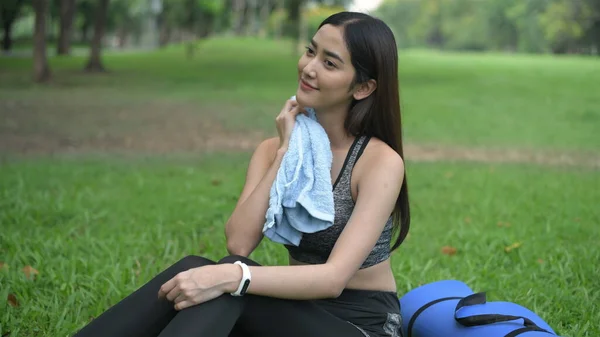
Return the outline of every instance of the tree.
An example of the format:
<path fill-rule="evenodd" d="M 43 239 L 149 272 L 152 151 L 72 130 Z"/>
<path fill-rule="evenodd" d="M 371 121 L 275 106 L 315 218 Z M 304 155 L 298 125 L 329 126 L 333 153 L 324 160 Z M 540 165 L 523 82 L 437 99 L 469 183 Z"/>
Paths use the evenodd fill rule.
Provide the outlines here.
<path fill-rule="evenodd" d="M 183 35 L 183 40 L 187 42 L 187 53 L 190 58 L 194 54 L 196 40 L 204 38 L 214 33 L 217 29 L 222 30 L 224 25 L 228 25 L 229 17 L 231 15 L 235 17 L 240 4 L 245 6 L 245 2 L 236 0 L 234 2 L 218 0 L 163 0 L 162 10 L 158 14 L 158 18 L 160 34 L 160 46 L 166 45 L 169 41 L 172 34 Z M 231 14 L 228 12 L 235 12 Z"/>
<path fill-rule="evenodd" d="M 419 16 L 420 10 L 420 4 L 415 1 L 406 1 L 384 1 L 376 11 L 376 15 L 381 18 L 386 22 L 388 22 L 396 37 L 398 47 L 410 47 L 418 44 L 422 41 L 414 36 L 413 29 L 414 24 Z"/>
<path fill-rule="evenodd" d="M 214 30 L 217 17 L 218 17 L 223 10 L 224 6 L 223 1 L 219 0 L 196 0 L 193 6 L 195 24 L 197 27 L 197 33 L 200 38 L 204 38 L 212 34 Z"/>
<path fill-rule="evenodd" d="M 34 33 L 34 49 L 33 53 L 34 73 L 34 80 L 37 82 L 47 82 L 50 78 L 50 71 L 47 59 L 46 48 L 46 18 L 48 14 L 49 5 L 48 0 L 33 0 L 33 5 L 35 14 Z"/>
<path fill-rule="evenodd" d="M 574 52 L 581 47 L 585 40 L 585 33 L 593 26 L 594 14 L 594 8 L 589 4 L 582 0 L 574 0 L 567 2 L 559 0 L 553 0 L 548 5 L 545 12 L 540 15 L 540 24 L 544 32 L 546 40 L 548 41 L 549 46 L 553 53 L 561 53 Z"/>
<path fill-rule="evenodd" d="M 57 51 L 57 55 L 68 55 L 70 51 L 72 32 L 73 21 L 75 14 L 75 0 L 60 0 L 59 37 L 58 36 Z"/>
<path fill-rule="evenodd" d="M 519 36 L 519 31 L 515 21 L 509 17 L 508 12 L 519 0 L 492 0 L 486 5 L 484 11 L 484 19 L 487 20 L 488 47 L 496 49 L 505 49 L 513 51 L 517 49 Z"/>
<path fill-rule="evenodd" d="M 233 1 L 232 5 L 232 9 L 234 17 L 233 27 L 236 35 L 242 35 L 245 26 L 246 18 L 247 5 L 245 0 L 231 0 Z"/>
<path fill-rule="evenodd" d="M 308 37 L 308 28 L 307 21 L 303 14 L 306 6 L 309 1 L 305 0 L 287 0 L 287 7 L 288 15 L 285 30 L 288 36 L 292 36 L 294 40 L 293 49 L 293 54 L 296 55 L 301 52 Z M 316 4 L 337 7 L 345 6 L 352 2 L 351 0 L 313 0 L 312 2 Z"/>
<path fill-rule="evenodd" d="M 12 47 L 12 30 L 13 24 L 18 16 L 19 16 L 20 10 L 25 1 L 23 0 L 0 0 L 0 23 L 2 24 L 3 34 L 2 50 L 6 52 L 10 51 Z"/>
<path fill-rule="evenodd" d="M 301 43 L 302 39 L 301 36 L 303 28 L 301 19 L 303 6 L 304 6 L 305 0 L 288 0 L 288 30 L 290 35 L 294 37 L 293 54 L 296 55 L 302 49 Z"/>
<path fill-rule="evenodd" d="M 272 4 L 271 5 L 272 0 L 263 0 L 260 6 L 260 10 L 259 19 L 260 23 L 259 36 L 263 38 L 267 37 L 267 24 L 270 13 L 271 15 L 272 7 L 273 9 Z"/>
<path fill-rule="evenodd" d="M 114 33 L 117 39 L 116 44 L 121 48 L 125 47 L 128 39 L 132 36 L 135 41 L 139 41 L 144 32 L 149 36 L 150 44 L 154 45 L 155 41 L 155 37 L 153 33 L 155 28 L 152 24 L 156 14 L 152 6 L 152 2 L 148 0 L 113 0 L 110 4 L 106 25 L 106 30 Z"/>
<path fill-rule="evenodd" d="M 590 51 L 594 51 L 596 54 L 600 56 L 600 1 L 594 0 L 587 0 L 586 2 L 591 10 L 589 26 L 584 35 L 583 40 L 588 44 Z"/>
<path fill-rule="evenodd" d="M 454 0 L 442 3 L 442 14 L 444 18 L 441 31 L 444 37 L 444 48 L 460 50 L 485 50 L 489 45 L 489 38 L 487 35 L 486 29 L 489 22 L 485 17 L 485 10 L 481 3 L 470 0 Z"/>
<path fill-rule="evenodd" d="M 98 0 L 98 5 L 96 10 L 96 14 L 94 26 L 94 34 L 91 45 L 90 52 L 90 57 L 88 62 L 86 66 L 85 65 L 85 70 L 89 72 L 104 72 L 105 70 L 101 60 L 101 56 L 102 42 L 104 35 L 109 4 L 109 0 Z"/>
<path fill-rule="evenodd" d="M 89 32 L 90 28 L 93 24 L 94 20 L 94 16 L 96 11 L 96 5 L 95 0 L 78 0 L 76 3 L 76 14 L 79 18 L 76 20 L 80 22 L 78 28 L 80 32 L 80 42 L 89 43 Z"/>

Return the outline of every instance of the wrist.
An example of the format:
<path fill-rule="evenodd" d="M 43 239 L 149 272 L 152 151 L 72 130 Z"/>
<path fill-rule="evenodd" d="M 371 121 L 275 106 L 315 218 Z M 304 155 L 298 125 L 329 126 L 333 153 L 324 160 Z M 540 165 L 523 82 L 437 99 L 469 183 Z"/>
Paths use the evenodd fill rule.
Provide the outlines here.
<path fill-rule="evenodd" d="M 242 279 L 243 274 L 241 266 L 234 264 L 228 264 L 227 282 L 225 284 L 225 290 L 224 292 L 228 293 L 232 293 L 236 291 Z"/>
<path fill-rule="evenodd" d="M 277 151 L 277 156 L 282 157 L 284 156 L 288 149 L 288 144 L 282 144 Z"/>

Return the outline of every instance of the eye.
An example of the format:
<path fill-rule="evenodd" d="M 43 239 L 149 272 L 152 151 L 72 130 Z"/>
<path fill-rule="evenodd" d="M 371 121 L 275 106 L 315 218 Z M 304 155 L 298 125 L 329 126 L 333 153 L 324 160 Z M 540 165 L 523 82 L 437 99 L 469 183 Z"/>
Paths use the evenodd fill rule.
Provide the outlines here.
<path fill-rule="evenodd" d="M 337 66 L 334 63 L 328 60 L 325 60 L 325 63 L 326 67 L 330 68 L 334 68 Z"/>
<path fill-rule="evenodd" d="M 304 47 L 306 48 L 306 53 L 310 55 L 314 54 L 314 53 L 313 49 L 309 46 Z"/>

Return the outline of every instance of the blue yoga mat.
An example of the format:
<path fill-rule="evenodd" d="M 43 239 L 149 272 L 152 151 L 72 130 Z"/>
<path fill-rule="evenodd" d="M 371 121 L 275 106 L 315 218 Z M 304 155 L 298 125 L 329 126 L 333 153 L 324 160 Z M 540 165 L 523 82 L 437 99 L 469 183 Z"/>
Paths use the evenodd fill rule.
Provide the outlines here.
<path fill-rule="evenodd" d="M 465 283 L 455 280 L 444 280 L 421 286 L 412 290 L 400 298 L 401 311 L 403 319 L 402 330 L 404 337 L 517 337 L 548 337 L 557 335 L 548 324 L 532 311 L 517 304 L 508 302 L 486 302 L 485 293 L 474 293 Z"/>

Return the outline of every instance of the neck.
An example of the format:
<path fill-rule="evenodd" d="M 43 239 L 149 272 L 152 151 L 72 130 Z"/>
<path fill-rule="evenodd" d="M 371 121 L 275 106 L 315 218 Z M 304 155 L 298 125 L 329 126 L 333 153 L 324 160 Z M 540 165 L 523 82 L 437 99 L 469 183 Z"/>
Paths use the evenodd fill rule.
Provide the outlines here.
<path fill-rule="evenodd" d="M 353 138 L 347 131 L 344 126 L 344 122 L 349 110 L 349 103 L 341 106 L 329 108 L 325 110 L 315 110 L 319 122 L 324 129 L 328 136 L 332 149 L 339 149 L 346 148 Z"/>

